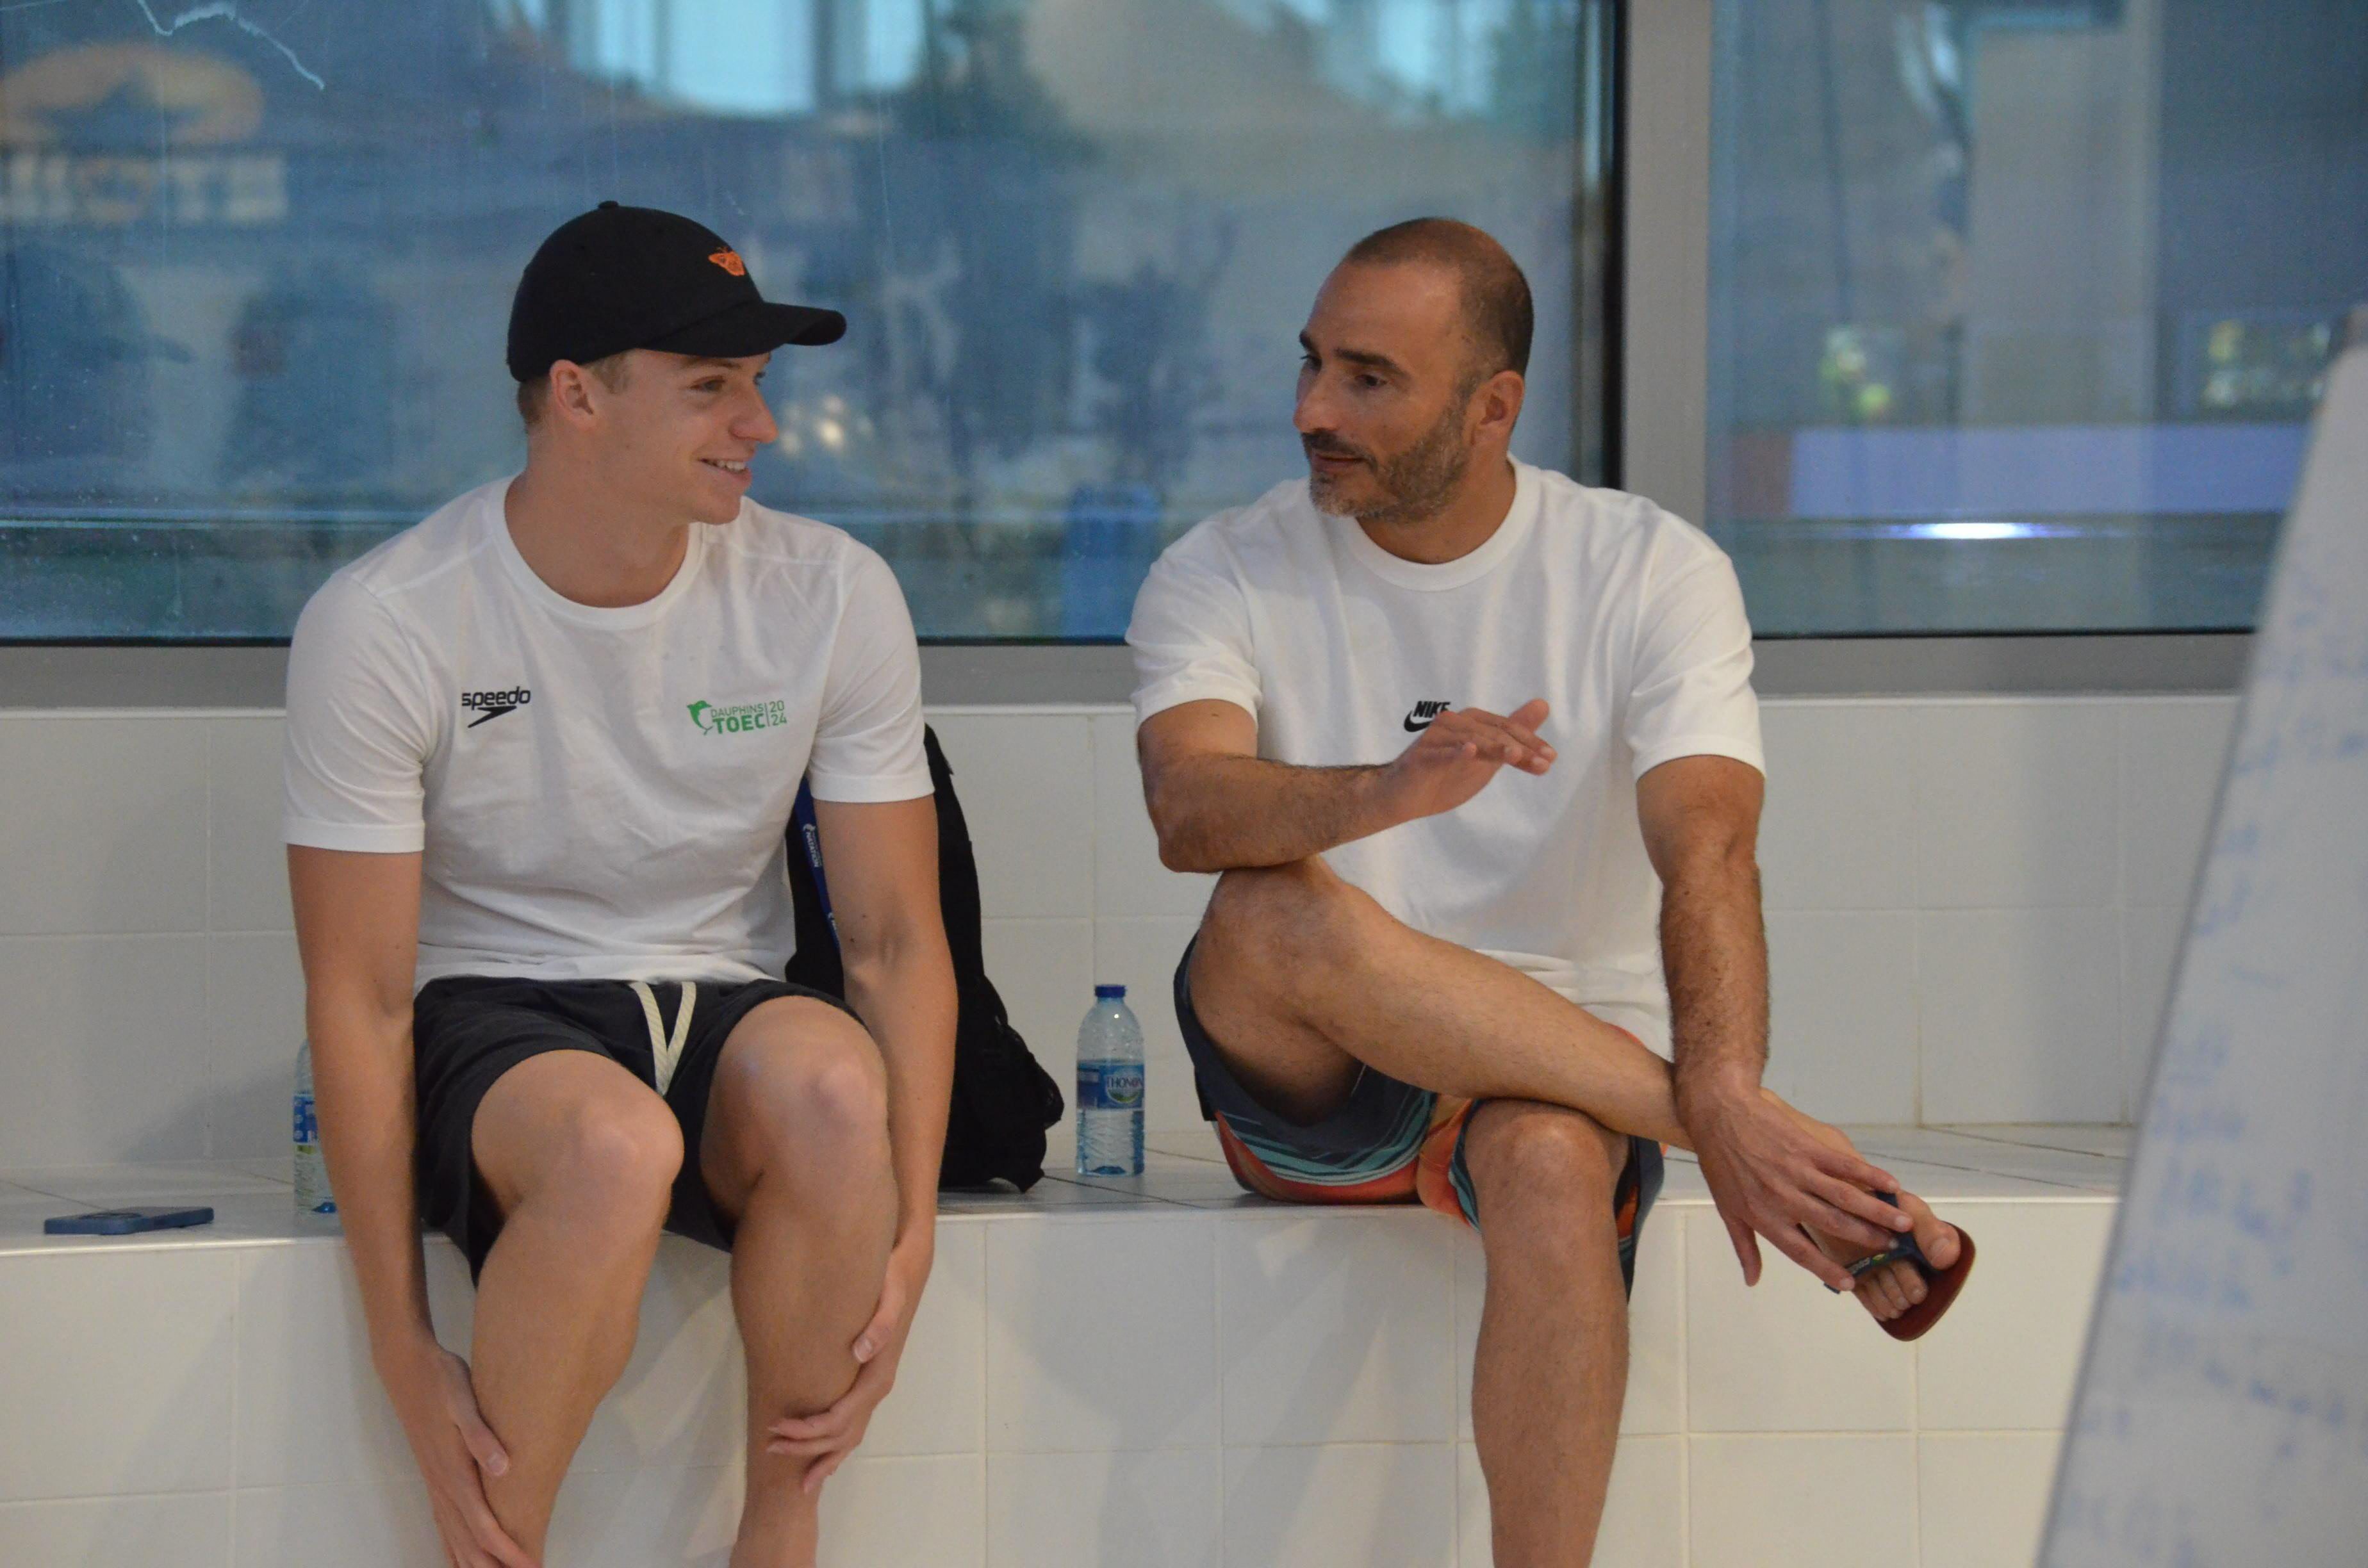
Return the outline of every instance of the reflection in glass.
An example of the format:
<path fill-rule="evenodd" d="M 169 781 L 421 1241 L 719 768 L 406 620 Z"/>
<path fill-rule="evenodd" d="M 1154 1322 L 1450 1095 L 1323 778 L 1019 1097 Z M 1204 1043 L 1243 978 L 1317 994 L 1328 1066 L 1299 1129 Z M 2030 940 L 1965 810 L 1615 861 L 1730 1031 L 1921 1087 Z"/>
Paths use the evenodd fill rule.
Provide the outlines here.
<path fill-rule="evenodd" d="M 842 308 L 853 325 L 841 346 L 781 354 L 769 377 L 782 435 L 757 463 L 756 498 L 847 526 L 891 559 L 926 636 L 1115 638 L 1144 566 L 1168 538 L 1301 469 L 1290 417 L 1299 324 L 1323 271 L 1362 233 L 1424 211 L 1461 216 L 1495 231 L 1529 268 L 1542 308 L 1522 456 L 1594 479 L 1603 474 L 1602 299 L 1609 5 L 1594 0 L 432 0 L 366 6 L 243 0 L 234 20 L 208 7 L 57 6 L 0 10 L 0 637 L 283 637 L 309 589 L 335 565 L 523 456 L 500 348 L 517 270 L 552 226 L 605 197 L 687 211 L 731 238 L 769 295 Z"/>
<path fill-rule="evenodd" d="M 1723 0 L 1716 16 L 1709 526 L 1736 558 L 1763 633 L 2248 628 L 2340 319 L 2368 289 L 2368 6 L 2327 0 Z"/>

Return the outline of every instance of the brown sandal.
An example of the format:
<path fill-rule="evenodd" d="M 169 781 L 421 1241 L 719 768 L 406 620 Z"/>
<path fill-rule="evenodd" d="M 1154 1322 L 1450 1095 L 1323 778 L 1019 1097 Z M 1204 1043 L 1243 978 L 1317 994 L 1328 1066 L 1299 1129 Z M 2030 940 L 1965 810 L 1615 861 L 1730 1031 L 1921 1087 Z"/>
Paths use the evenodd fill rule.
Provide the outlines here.
<path fill-rule="evenodd" d="M 1891 1247 L 1845 1266 L 1854 1278 L 1889 1264 L 1905 1261 L 1912 1265 L 1927 1284 L 1927 1297 L 1896 1318 L 1879 1321 L 1879 1327 L 1896 1340 L 1912 1342 L 1936 1324 L 1960 1294 L 1976 1256 L 1974 1239 L 1961 1227 L 1955 1227 L 1961 1252 L 1955 1263 L 1944 1270 L 1930 1263 L 1911 1233 L 1902 1233 Z M 1878 1192 L 1873 1195 L 1896 1208 L 1896 1193 Z"/>

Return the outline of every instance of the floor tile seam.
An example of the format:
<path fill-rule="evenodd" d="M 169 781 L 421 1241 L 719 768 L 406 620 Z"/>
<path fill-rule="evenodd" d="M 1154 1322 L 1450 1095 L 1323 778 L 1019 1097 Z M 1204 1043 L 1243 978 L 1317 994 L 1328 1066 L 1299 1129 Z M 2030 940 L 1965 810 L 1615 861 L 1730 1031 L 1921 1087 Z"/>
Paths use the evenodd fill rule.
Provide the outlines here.
<path fill-rule="evenodd" d="M 230 1485 L 161 1491 L 155 1490 L 68 1494 L 30 1497 L 0 1498 L 0 1511 L 15 1508 L 28 1508 L 80 1503 L 161 1501 L 199 1497 L 229 1496 L 242 1488 Z"/>
<path fill-rule="evenodd" d="M 1952 1135 L 1970 1138 L 2009 1148 L 2029 1149 L 2112 1163 L 2125 1163 L 2129 1156 L 2101 1153 L 2095 1151 L 2027 1138 L 2009 1138 L 1993 1133 L 1966 1131 L 1960 1125 L 1946 1129 Z"/>

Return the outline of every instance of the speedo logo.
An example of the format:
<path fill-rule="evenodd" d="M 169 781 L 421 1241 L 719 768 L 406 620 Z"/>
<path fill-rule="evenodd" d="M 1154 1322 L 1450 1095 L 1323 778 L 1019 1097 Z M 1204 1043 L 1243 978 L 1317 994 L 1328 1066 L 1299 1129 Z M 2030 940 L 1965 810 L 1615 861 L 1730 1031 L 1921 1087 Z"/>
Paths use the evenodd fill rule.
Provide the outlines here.
<path fill-rule="evenodd" d="M 1417 701 L 1404 721 L 1404 728 L 1410 733 L 1417 733 L 1428 728 L 1451 705 L 1448 699 L 1426 699 Z"/>
<path fill-rule="evenodd" d="M 739 733 L 781 726 L 787 723 L 786 704 L 783 700 L 762 701 L 758 703 L 719 706 L 701 700 L 688 704 L 689 714 L 695 725 L 703 733 L 714 734 Z"/>
<path fill-rule="evenodd" d="M 531 690 L 521 687 L 501 691 L 463 691 L 461 700 L 464 711 L 478 711 L 481 715 L 465 727 L 472 728 L 508 713 L 532 702 Z"/>

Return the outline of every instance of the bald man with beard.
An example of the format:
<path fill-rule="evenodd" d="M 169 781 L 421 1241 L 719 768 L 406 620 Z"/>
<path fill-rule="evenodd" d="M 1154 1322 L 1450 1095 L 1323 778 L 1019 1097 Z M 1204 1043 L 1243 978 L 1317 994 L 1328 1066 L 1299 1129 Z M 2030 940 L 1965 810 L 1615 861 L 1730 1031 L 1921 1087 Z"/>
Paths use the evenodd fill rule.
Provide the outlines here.
<path fill-rule="evenodd" d="M 1500 1568 L 1587 1563 L 1600 1519 L 1625 1384 L 1627 1304 L 1638 1234 L 1660 1186 L 1665 1144 L 1695 1152 L 1749 1283 L 1759 1275 L 1759 1237 L 1860 1302 L 1896 1337 L 1920 1335 L 1955 1296 L 1972 1246 L 1832 1130 L 1765 1091 L 1767 966 L 1754 847 L 1764 782 L 1748 626 L 1734 570 L 1706 535 L 1640 497 L 1587 486 L 1509 458 L 1533 326 L 1528 283 L 1502 245 L 1469 224 L 1423 218 L 1368 235 L 1324 281 L 1304 328 L 1295 420 L 1309 473 L 1192 529 L 1156 562 L 1133 612 L 1139 759 L 1164 863 L 1220 877 L 1173 994 L 1202 1099 L 1235 1175 L 1249 1189 L 1292 1202 L 1418 1201 L 1478 1226 L 1488 1267 L 1472 1408 Z"/>

